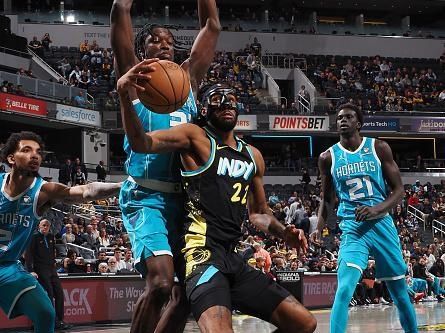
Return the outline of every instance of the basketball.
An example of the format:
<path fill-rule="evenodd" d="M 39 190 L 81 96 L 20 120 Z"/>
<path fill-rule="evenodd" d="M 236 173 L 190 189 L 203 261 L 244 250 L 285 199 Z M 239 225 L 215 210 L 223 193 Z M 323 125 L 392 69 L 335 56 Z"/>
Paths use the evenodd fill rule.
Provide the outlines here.
<path fill-rule="evenodd" d="M 137 83 L 145 88 L 146 91 L 138 92 L 138 96 L 141 102 L 148 108 L 154 112 L 162 114 L 170 113 L 182 107 L 187 100 L 190 92 L 190 82 L 187 73 L 176 63 L 166 60 L 161 60 L 152 64 L 156 71 L 150 72 L 151 80 Z"/>

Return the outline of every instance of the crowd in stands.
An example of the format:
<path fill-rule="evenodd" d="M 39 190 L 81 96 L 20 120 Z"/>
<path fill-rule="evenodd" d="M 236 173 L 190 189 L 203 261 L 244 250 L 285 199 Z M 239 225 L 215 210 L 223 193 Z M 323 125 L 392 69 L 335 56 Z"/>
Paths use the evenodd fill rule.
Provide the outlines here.
<path fill-rule="evenodd" d="M 94 41 L 85 40 L 79 44 L 79 50 L 68 49 L 61 51 L 55 48 L 45 49 L 44 56 L 47 62 L 53 66 L 63 77 L 60 83 L 85 89 L 90 94 L 97 99 L 97 106 L 103 110 L 116 110 L 120 106 L 115 87 L 116 80 L 113 65 L 113 55 L 112 50 L 102 48 Z M 201 86 L 205 86 L 219 82 L 224 82 L 235 89 L 239 99 L 241 112 L 249 112 L 250 105 L 258 104 L 260 100 L 256 96 L 256 90 L 262 87 L 262 76 L 260 68 L 261 44 L 256 40 L 238 52 L 216 52 L 214 60 Z M 73 101 L 65 100 L 64 103 L 87 108 L 87 103 L 77 101 L 74 97 Z M 185 59 L 190 54 L 186 51 L 178 51 L 177 56 L 178 63 Z"/>
<path fill-rule="evenodd" d="M 402 253 L 407 263 L 408 269 L 406 275 L 407 285 L 413 302 L 437 300 L 441 302 L 445 299 L 444 281 L 445 244 L 444 240 L 434 236 L 444 236 L 437 234 L 432 234 L 431 223 L 434 218 L 445 223 L 445 187 L 433 186 L 429 183 L 422 185 L 418 181 L 414 184 L 406 186 L 405 196 L 401 204 L 392 212 L 393 220 L 397 227 L 402 247 Z M 312 272 L 335 272 L 337 268 L 337 257 L 339 248 L 341 232 L 337 222 L 333 221 L 323 231 L 322 244 L 311 243 L 307 255 L 299 254 L 285 246 L 283 242 L 273 237 L 269 237 L 253 228 L 250 224 L 246 223 L 244 240 L 240 244 L 239 250 L 251 265 L 267 274 L 276 277 L 276 272 L 282 270 L 300 270 Z M 265 188 L 269 195 L 269 204 L 275 217 L 284 223 L 291 223 L 304 230 L 307 237 L 315 230 L 317 223 L 317 212 L 320 200 L 320 196 L 318 184 L 314 186 L 305 181 L 302 177 L 302 185 L 292 186 L 284 186 L 281 191 L 277 192 L 271 187 Z M 375 280 L 375 262 L 371 256 L 351 302 L 351 306 L 382 303 L 387 304 L 392 301 L 384 282 Z M 426 231 L 422 232 L 424 222 L 414 219 L 407 211 L 408 205 L 413 205 L 421 211 L 421 219 L 425 220 Z M 425 241 L 428 235 L 432 238 L 430 242 Z M 291 191 L 298 188 L 298 192 Z"/>
<path fill-rule="evenodd" d="M 380 56 L 368 57 L 330 57 L 308 57 L 308 75 L 317 88 L 329 98 L 339 98 L 338 103 L 348 101 L 358 105 L 360 109 L 367 112 L 382 111 L 392 112 L 397 111 L 411 111 L 444 106 L 445 90 L 445 72 L 439 68 L 438 64 L 423 63 L 417 59 L 397 59 L 397 64 L 393 63 L 396 59 L 388 59 Z M 333 102 L 330 107 L 334 110 L 336 106 Z M 428 66 L 435 66 L 437 71 Z"/>

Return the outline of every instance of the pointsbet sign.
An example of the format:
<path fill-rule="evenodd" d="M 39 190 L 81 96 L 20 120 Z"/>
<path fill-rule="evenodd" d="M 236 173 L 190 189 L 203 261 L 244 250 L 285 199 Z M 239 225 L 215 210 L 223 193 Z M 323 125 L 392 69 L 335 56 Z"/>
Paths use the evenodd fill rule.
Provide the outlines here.
<path fill-rule="evenodd" d="M 329 116 L 297 116 L 275 115 L 270 115 L 269 118 L 269 129 L 275 131 L 318 131 L 329 131 Z"/>

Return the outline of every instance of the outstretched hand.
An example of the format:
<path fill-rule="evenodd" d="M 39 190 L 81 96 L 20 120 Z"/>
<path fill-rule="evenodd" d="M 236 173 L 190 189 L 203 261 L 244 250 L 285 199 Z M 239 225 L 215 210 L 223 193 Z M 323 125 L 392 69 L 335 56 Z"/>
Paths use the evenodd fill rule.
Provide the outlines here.
<path fill-rule="evenodd" d="M 160 60 L 157 58 L 153 58 L 151 59 L 147 59 L 137 64 L 133 67 L 118 80 L 117 85 L 117 90 L 119 94 L 126 93 L 130 87 L 134 88 L 140 92 L 145 91 L 145 88 L 138 83 L 138 81 L 150 81 L 151 76 L 148 74 L 155 71 L 155 67 L 152 64 Z"/>
<path fill-rule="evenodd" d="M 293 225 L 288 225 L 284 231 L 284 235 L 283 238 L 287 244 L 288 245 L 293 248 L 296 248 L 298 253 L 301 253 L 306 254 L 308 246 L 306 236 L 305 238 L 304 232 L 302 229 L 298 229 Z"/>

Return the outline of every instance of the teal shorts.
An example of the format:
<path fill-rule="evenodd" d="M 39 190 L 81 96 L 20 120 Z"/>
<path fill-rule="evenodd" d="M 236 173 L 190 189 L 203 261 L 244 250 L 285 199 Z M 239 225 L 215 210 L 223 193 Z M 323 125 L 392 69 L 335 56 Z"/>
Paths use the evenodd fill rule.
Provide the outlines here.
<path fill-rule="evenodd" d="M 126 180 L 122 186 L 119 201 L 122 212 L 123 223 L 128 233 L 131 242 L 135 260 L 135 267 L 145 278 L 146 272 L 145 260 L 151 256 L 168 255 L 178 257 L 182 256 L 180 252 L 182 248 L 182 243 L 180 235 L 180 231 L 185 222 L 185 215 L 183 194 L 165 193 L 156 191 L 145 188 L 133 182 Z"/>
<path fill-rule="evenodd" d="M 15 306 L 22 295 L 28 291 L 35 289 L 38 285 L 38 281 L 29 273 L 25 270 L 21 263 L 17 262 L 8 262 L 4 263 L 0 263 L 0 306 L 6 315 L 11 319 L 23 314 L 15 311 Z M 45 291 L 42 296 L 48 297 Z"/>
<path fill-rule="evenodd" d="M 344 221 L 339 225 L 348 224 L 347 230 L 342 233 L 339 254 L 339 264 L 343 261 L 347 266 L 354 267 L 362 271 L 367 267 L 369 256 L 374 257 L 376 270 L 376 280 L 395 280 L 405 278 L 407 267 L 402 255 L 402 251 L 398 234 L 392 219 L 389 215 L 381 219 L 363 222 L 349 221 Z M 357 224 L 357 228 L 352 227 L 354 223 Z"/>

